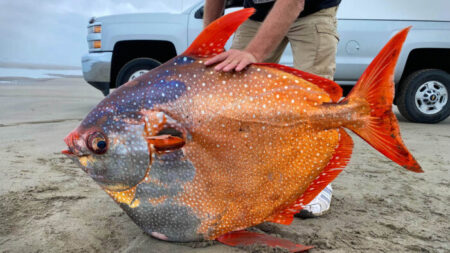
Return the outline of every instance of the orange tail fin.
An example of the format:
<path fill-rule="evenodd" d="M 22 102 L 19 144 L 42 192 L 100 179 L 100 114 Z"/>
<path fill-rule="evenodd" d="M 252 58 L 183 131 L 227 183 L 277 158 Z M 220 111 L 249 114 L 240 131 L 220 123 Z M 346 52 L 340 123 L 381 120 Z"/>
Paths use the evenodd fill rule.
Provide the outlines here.
<path fill-rule="evenodd" d="M 368 67 L 350 93 L 343 101 L 352 103 L 352 98 L 354 101 L 363 99 L 370 105 L 370 116 L 364 119 L 363 127 L 359 127 L 347 126 L 354 132 L 387 157 L 398 164 L 409 170 L 416 172 L 423 172 L 420 166 L 409 152 L 401 138 L 397 119 L 392 111 L 392 105 L 395 89 L 393 80 L 395 67 L 403 44 L 410 29 L 409 27 L 402 30 L 391 39 L 379 53 Z"/>

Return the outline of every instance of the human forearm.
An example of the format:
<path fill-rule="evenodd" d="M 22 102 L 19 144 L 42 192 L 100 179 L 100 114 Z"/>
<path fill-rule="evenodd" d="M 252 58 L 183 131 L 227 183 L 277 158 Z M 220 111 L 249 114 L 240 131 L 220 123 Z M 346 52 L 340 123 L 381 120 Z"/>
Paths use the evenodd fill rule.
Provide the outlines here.
<path fill-rule="evenodd" d="M 259 61 L 263 61 L 279 44 L 289 29 L 291 25 L 304 8 L 304 0 L 277 0 L 255 36 L 246 48 L 245 50 L 253 55 Z"/>
<path fill-rule="evenodd" d="M 240 71 L 244 69 L 249 65 L 256 62 L 262 62 L 279 44 L 296 18 L 304 8 L 304 0 L 277 0 L 266 19 L 261 26 L 256 35 L 246 48 L 245 50 L 241 50 L 231 49 L 215 56 L 209 59 L 205 62 L 207 66 L 218 63 L 214 68 L 215 70 L 228 72 L 233 70 Z M 209 19 L 204 23 L 213 21 Z M 210 2 L 214 0 L 206 0 Z"/>
<path fill-rule="evenodd" d="M 205 1 L 204 12 L 203 21 L 204 27 L 205 27 L 221 16 L 224 10 L 225 4 L 225 0 L 207 0 Z"/>

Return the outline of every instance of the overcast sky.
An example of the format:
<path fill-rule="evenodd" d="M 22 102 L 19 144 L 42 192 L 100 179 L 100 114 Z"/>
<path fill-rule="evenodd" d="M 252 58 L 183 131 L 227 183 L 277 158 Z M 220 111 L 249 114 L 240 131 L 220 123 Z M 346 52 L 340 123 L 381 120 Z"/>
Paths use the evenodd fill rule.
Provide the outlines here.
<path fill-rule="evenodd" d="M 155 11 L 162 12 L 178 12 L 196 2 L 197 0 L 110 0 L 0 0 L 0 61 L 45 64 L 80 66 L 81 55 L 87 52 L 86 33 L 86 26 L 90 17 L 124 13 L 151 12 Z"/>

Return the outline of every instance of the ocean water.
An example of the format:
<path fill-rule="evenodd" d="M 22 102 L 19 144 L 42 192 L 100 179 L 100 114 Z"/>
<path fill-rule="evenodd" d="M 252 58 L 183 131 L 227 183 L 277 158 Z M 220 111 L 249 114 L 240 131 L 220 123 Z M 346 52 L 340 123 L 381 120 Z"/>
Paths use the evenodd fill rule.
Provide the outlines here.
<path fill-rule="evenodd" d="M 82 76 L 82 70 L 80 69 L 70 70 L 48 69 L 39 69 L 17 68 L 4 68 L 0 67 L 0 79 L 6 77 L 21 77 L 38 79 L 41 78 L 59 78 L 61 77 L 57 75 L 67 75 Z"/>

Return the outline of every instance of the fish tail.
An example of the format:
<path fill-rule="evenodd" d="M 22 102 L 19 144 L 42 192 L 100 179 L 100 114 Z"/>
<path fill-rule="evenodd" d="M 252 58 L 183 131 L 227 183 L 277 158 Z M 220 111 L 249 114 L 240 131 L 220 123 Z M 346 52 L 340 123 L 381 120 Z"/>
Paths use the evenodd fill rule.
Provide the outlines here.
<path fill-rule="evenodd" d="M 392 110 L 392 104 L 394 97 L 395 88 L 394 83 L 394 70 L 403 44 L 411 27 L 404 29 L 394 36 L 385 46 L 370 64 L 348 96 L 340 104 L 359 103 L 361 111 L 365 111 L 360 118 L 358 124 L 349 124 L 345 126 L 350 129 L 366 141 L 377 150 L 393 161 L 407 169 L 416 172 L 423 172 L 420 166 L 415 159 L 410 153 L 401 139 L 398 122 Z M 365 106 L 366 108 L 361 110 Z"/>

